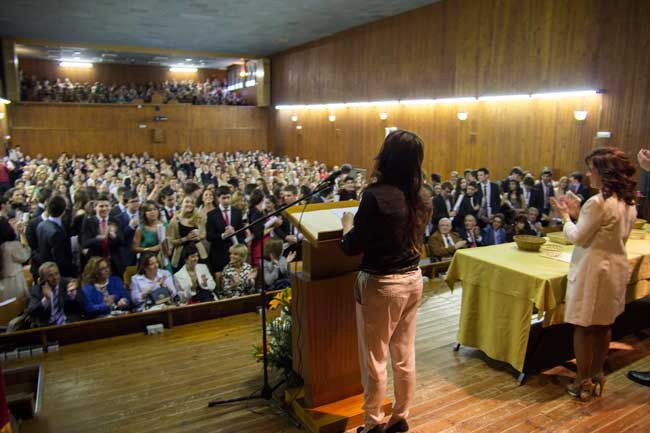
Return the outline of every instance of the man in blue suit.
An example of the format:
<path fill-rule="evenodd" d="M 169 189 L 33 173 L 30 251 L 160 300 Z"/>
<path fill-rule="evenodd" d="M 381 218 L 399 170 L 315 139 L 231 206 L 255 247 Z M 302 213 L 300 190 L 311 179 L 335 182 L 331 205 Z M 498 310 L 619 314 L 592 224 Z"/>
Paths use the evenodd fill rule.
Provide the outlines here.
<path fill-rule="evenodd" d="M 482 237 L 484 245 L 497 245 L 509 242 L 508 234 L 503 226 L 504 220 L 505 218 L 503 214 L 498 213 L 493 216 L 490 224 L 485 227 L 482 231 Z"/>
<path fill-rule="evenodd" d="M 136 265 L 136 255 L 131 249 L 132 242 L 135 232 L 139 225 L 139 210 L 140 202 L 136 192 L 129 190 L 124 193 L 124 202 L 126 207 L 124 211 L 119 214 L 112 220 L 109 217 L 109 221 L 115 222 L 118 226 L 124 240 L 123 246 L 122 246 L 124 262 L 124 266 Z"/>

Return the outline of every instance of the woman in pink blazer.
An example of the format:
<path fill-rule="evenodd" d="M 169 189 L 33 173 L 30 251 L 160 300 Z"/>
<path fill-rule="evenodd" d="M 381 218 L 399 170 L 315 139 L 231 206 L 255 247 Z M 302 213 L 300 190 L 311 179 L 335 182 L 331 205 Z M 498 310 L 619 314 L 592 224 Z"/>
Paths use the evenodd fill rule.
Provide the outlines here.
<path fill-rule="evenodd" d="M 619 149 L 608 147 L 593 150 L 585 159 L 588 166 L 591 186 L 600 189 L 600 193 L 590 198 L 581 209 L 578 201 L 566 196 L 553 201 L 555 209 L 564 221 L 564 235 L 575 244 L 569 270 L 564 321 L 575 325 L 573 342 L 577 365 L 577 376 L 575 382 L 567 386 L 567 393 L 582 400 L 588 400 L 593 395 L 601 395 L 604 383 L 603 365 L 608 352 L 611 333 L 611 326 L 619 314 L 624 311 L 626 290 L 629 277 L 629 267 L 625 245 L 636 218 L 634 203 L 636 183 L 633 179 L 635 169 L 626 155 Z M 571 220 L 579 215 L 577 224 Z"/>

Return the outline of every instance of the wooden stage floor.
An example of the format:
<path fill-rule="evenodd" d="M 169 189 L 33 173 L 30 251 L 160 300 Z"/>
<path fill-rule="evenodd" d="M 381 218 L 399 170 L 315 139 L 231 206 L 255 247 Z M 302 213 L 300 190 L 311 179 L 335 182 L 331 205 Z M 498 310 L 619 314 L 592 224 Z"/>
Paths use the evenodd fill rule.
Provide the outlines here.
<path fill-rule="evenodd" d="M 251 432 L 300 432 L 279 409 L 259 400 L 213 408 L 206 408 L 209 399 L 236 397 L 253 393 L 261 383 L 261 367 L 252 357 L 252 347 L 259 339 L 260 326 L 258 314 L 247 314 L 177 327 L 155 336 L 131 335 L 66 346 L 41 358 L 45 375 L 41 415 L 36 419 L 23 424 L 21 431 L 30 433 Z M 587 403 L 574 401 L 565 394 L 563 385 L 573 373 L 563 368 L 530 377 L 521 388 L 510 371 L 488 366 L 479 351 L 463 347 L 458 353 L 452 351 L 458 324 L 461 290 L 451 292 L 434 279 L 427 287 L 418 317 L 417 350 L 418 386 L 410 421 L 413 432 L 646 432 L 650 431 L 650 389 L 631 382 L 624 376 L 627 369 L 650 370 L 650 338 L 629 337 L 625 341 L 613 344 L 605 396 Z M 3 363 L 4 368 L 34 363 L 34 358 Z"/>

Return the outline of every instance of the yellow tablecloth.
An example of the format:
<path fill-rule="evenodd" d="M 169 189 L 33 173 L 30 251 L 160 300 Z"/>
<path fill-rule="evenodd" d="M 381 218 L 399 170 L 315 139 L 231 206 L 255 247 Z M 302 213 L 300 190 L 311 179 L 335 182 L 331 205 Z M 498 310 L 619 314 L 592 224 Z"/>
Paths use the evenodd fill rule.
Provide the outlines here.
<path fill-rule="evenodd" d="M 535 306 L 540 314 L 545 313 L 544 326 L 562 323 L 563 305 L 567 283 L 568 263 L 545 257 L 539 253 L 520 251 L 514 242 L 488 247 L 458 250 L 448 270 L 446 281 L 451 288 L 457 281 L 462 281 L 462 301 L 458 341 L 463 345 L 479 348 L 492 358 L 507 362 L 519 371 L 523 370 L 533 311 Z M 639 238 L 630 238 L 627 247 L 632 273 L 628 290 L 628 301 L 640 298 L 650 293 L 650 240 L 640 238 L 645 236 L 637 233 Z M 573 246 L 565 246 L 564 251 L 572 251 Z"/>

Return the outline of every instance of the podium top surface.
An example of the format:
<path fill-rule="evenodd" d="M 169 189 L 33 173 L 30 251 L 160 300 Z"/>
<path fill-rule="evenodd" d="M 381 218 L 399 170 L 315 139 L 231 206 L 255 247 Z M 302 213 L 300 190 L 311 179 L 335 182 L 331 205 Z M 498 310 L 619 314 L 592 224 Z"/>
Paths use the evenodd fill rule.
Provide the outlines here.
<path fill-rule="evenodd" d="M 292 224 L 297 227 L 309 242 L 313 244 L 323 241 L 339 239 L 342 237 L 342 229 L 341 218 L 344 212 L 356 213 L 359 203 L 358 201 L 351 200 L 342 202 L 320 203 L 306 205 L 298 205 L 291 207 L 286 210 L 287 216 Z"/>

